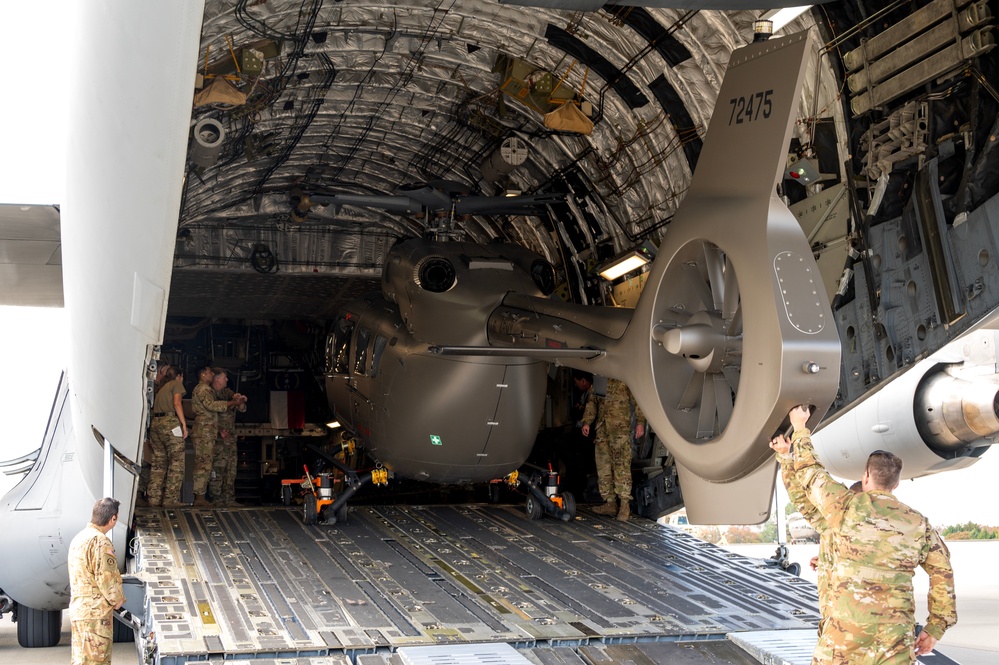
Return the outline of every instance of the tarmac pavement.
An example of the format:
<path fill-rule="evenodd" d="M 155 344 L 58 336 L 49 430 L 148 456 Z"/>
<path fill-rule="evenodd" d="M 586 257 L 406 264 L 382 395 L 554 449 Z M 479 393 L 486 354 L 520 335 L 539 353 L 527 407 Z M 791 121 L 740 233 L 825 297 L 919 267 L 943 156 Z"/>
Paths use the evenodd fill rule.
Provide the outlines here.
<path fill-rule="evenodd" d="M 58 645 L 53 647 L 26 649 L 19 646 L 17 640 L 17 625 L 11 621 L 11 614 L 4 615 L 0 622 L 0 662 L 4 665 L 42 665 L 67 664 L 71 662 L 71 631 L 68 612 L 64 612 L 61 637 Z M 138 654 L 134 643 L 115 643 L 112 648 L 112 665 L 138 665 Z"/>

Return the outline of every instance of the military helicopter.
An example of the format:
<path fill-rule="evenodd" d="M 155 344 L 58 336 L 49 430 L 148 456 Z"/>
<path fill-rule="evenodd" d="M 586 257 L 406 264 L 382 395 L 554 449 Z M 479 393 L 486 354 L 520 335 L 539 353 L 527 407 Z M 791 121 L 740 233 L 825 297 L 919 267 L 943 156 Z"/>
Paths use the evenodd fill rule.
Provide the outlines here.
<path fill-rule="evenodd" d="M 509 477 L 528 457 L 540 423 L 549 361 L 626 381 L 676 462 L 688 512 L 695 523 L 756 523 L 768 516 L 775 474 L 768 438 L 794 403 L 818 404 L 812 418 L 820 420 L 837 392 L 840 345 L 827 300 L 817 295 L 820 281 L 808 243 L 786 205 L 775 195 L 803 70 L 805 39 L 802 35 L 745 47 L 729 68 L 719 98 L 728 99 L 761 88 L 758 113 L 730 124 L 727 109 L 712 124 L 692 184 L 656 258 L 635 310 L 580 305 L 552 300 L 556 271 L 543 257 L 517 245 L 454 242 L 438 229 L 437 238 L 405 240 L 391 249 L 384 263 L 381 291 L 355 301 L 338 314 L 327 342 L 326 394 L 335 413 L 375 460 L 397 476 L 439 483 L 466 483 Z M 564 520 L 566 512 L 546 498 L 538 483 L 528 483 L 531 498 Z M 756 165 L 732 178 L 732 160 Z M 350 495 L 349 490 L 330 507 L 334 513 Z M 392 201 L 367 201 L 384 208 Z"/>

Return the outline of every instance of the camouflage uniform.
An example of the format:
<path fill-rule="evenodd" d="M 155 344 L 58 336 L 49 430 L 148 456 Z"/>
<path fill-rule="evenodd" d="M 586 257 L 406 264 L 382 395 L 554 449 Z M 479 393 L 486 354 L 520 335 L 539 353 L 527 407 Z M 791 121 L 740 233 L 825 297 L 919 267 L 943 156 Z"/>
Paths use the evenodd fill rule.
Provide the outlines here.
<path fill-rule="evenodd" d="M 218 413 L 218 436 L 214 442 L 213 465 L 213 475 L 209 483 L 209 487 L 212 499 L 217 505 L 227 505 L 235 502 L 234 486 L 236 473 L 237 450 L 235 428 L 235 406 Z M 236 393 L 227 387 L 220 390 L 215 391 L 216 400 L 228 402 Z M 223 439 L 221 435 L 223 431 L 228 432 L 227 438 Z"/>
<path fill-rule="evenodd" d="M 72 630 L 72 665 L 97 665 L 110 663 L 113 637 L 113 609 L 124 600 L 121 575 L 118 569 L 113 545 L 109 538 L 95 525 L 91 523 L 73 539 L 69 548 L 68 565 L 70 578 L 71 598 L 69 607 Z"/>
<path fill-rule="evenodd" d="M 777 458 L 780 464 L 782 478 L 790 500 L 794 507 L 819 535 L 819 543 L 817 573 L 817 582 L 820 613 L 823 619 L 829 616 L 828 599 L 828 577 L 831 570 L 835 536 L 834 530 L 828 528 L 828 524 L 818 509 L 809 499 L 794 471 L 793 457 L 790 453 L 784 454 L 778 453 Z M 819 630 L 821 632 L 823 625 L 820 621 Z"/>
<path fill-rule="evenodd" d="M 635 412 L 636 423 L 644 423 L 645 418 L 624 382 L 614 379 L 608 379 L 607 390 L 598 408 L 597 399 L 588 399 L 581 423 L 591 425 L 596 431 L 594 443 L 599 492 L 604 501 L 611 501 L 616 497 L 626 504 L 631 500 L 632 481 L 631 470 L 632 448 L 632 406 Z"/>
<path fill-rule="evenodd" d="M 150 477 L 147 494 L 149 503 L 154 506 L 179 502 L 185 471 L 185 445 L 183 437 L 174 435 L 173 430 L 181 426 L 174 407 L 174 394 L 185 395 L 186 391 L 180 379 L 173 379 L 158 390 L 154 399 L 152 422 L 150 428 L 150 440 L 151 460 Z"/>
<path fill-rule="evenodd" d="M 194 389 L 192 395 L 192 405 L 195 415 L 195 422 L 191 435 L 195 449 L 195 468 L 193 478 L 193 494 L 198 495 L 205 495 L 212 468 L 213 458 L 213 449 L 218 431 L 218 415 L 227 410 L 227 402 L 217 400 L 215 392 L 211 385 L 201 382 Z"/>
<path fill-rule="evenodd" d="M 920 565 L 929 575 L 928 618 L 924 630 L 937 640 L 957 621 L 953 574 L 946 545 L 925 517 L 900 502 L 888 490 L 872 490 L 856 494 L 832 479 L 816 458 L 807 428 L 794 432 L 794 467 L 797 478 L 812 504 L 818 508 L 830 528 L 836 532 L 827 591 L 829 612 L 813 656 L 813 663 L 914 664 L 914 605 L 912 581 L 915 567 Z"/>

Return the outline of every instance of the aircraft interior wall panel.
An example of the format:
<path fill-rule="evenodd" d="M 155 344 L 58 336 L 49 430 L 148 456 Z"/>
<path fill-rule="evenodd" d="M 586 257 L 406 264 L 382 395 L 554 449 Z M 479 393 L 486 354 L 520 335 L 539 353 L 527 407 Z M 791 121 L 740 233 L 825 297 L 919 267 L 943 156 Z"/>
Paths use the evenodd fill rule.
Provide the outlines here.
<path fill-rule="evenodd" d="M 954 227 L 949 232 L 955 267 L 967 300 L 966 307 L 970 317 L 977 320 L 992 313 L 999 305 L 999 270 L 995 267 L 999 257 L 999 239 L 996 234 L 999 227 L 999 196 L 995 196 L 971 213 L 965 223 Z"/>
<path fill-rule="evenodd" d="M 934 297 L 934 275 L 920 241 L 911 239 L 915 230 L 904 216 L 883 223 L 870 230 L 870 263 L 858 262 L 854 269 L 854 300 L 834 312 L 843 344 L 843 374 L 840 387 L 840 407 L 858 399 L 869 389 L 910 367 L 918 360 L 938 350 L 962 333 L 975 328 L 999 308 L 999 272 L 994 268 L 999 256 L 999 240 L 995 230 L 999 225 L 999 196 L 994 196 L 969 214 L 965 222 L 946 229 L 948 251 L 943 256 L 956 280 L 955 288 L 961 295 L 960 305 L 965 314 L 950 325 L 944 325 Z M 874 282 L 873 290 L 880 293 L 881 300 L 877 309 L 870 306 L 868 279 Z M 874 269 L 873 275 L 868 275 L 867 264 Z M 862 314 L 875 311 L 874 316 Z"/>
<path fill-rule="evenodd" d="M 208 511 L 138 511 L 134 572 L 147 581 L 147 625 L 157 633 L 159 665 L 170 665 L 207 657 L 269 658 L 275 653 L 298 658 L 343 657 L 348 659 L 407 646 L 505 642 L 521 649 L 598 646 L 618 641 L 722 640 L 729 631 L 814 628 L 818 618 L 815 586 L 757 560 L 730 553 L 676 530 L 651 523 L 623 523 L 584 516 L 570 523 L 551 520 L 528 521 L 519 506 L 401 507 L 353 507 L 348 524 L 331 527 L 303 525 L 297 509 L 267 508 Z"/>

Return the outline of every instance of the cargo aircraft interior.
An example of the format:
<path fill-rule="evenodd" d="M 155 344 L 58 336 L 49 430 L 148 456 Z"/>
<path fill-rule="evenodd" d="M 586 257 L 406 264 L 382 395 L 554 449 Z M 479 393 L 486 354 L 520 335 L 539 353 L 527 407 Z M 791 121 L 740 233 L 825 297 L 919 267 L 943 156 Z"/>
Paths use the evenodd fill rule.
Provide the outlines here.
<path fill-rule="evenodd" d="M 582 0 L 213 0 L 155 5 L 111 0 L 75 7 L 66 196 L 58 205 L 0 205 L 2 304 L 61 306 L 68 310 L 71 353 L 38 451 L 2 467 L 24 477 L 0 502 L 0 529 L 33 557 L 0 564 L 0 615 L 13 611 L 24 648 L 54 645 L 69 597 L 65 550 L 97 498 L 115 495 L 127 520 L 110 533 L 130 585 L 141 662 L 169 665 L 214 657 L 277 658 L 374 665 L 409 647 L 492 645 L 532 662 L 624 662 L 640 651 L 657 663 L 687 637 L 722 636 L 693 650 L 739 663 L 754 647 L 723 637 L 741 631 L 815 632 L 815 593 L 785 571 L 703 548 L 691 535 L 664 531 L 652 521 L 684 507 L 693 524 L 757 524 L 770 516 L 777 469 L 767 443 L 794 404 L 813 403 L 816 447 L 835 473 L 857 477 L 870 450 L 887 448 L 904 458 L 906 478 L 967 468 L 988 452 L 999 431 L 993 314 L 999 306 L 999 56 L 994 50 L 994 2 L 961 0 L 831 1 L 808 7 L 781 26 L 781 11 L 750 2 L 649 0 L 625 6 Z M 183 372 L 189 395 L 203 366 L 222 367 L 249 402 L 238 418 L 237 509 L 158 510 L 136 507 L 157 368 L 166 363 Z M 574 378 L 585 372 L 627 382 L 651 430 L 633 446 L 633 521 L 605 524 L 584 506 L 597 502 L 591 451 L 574 436 Z M 962 354 L 940 351 L 964 334 L 978 335 Z"/>

